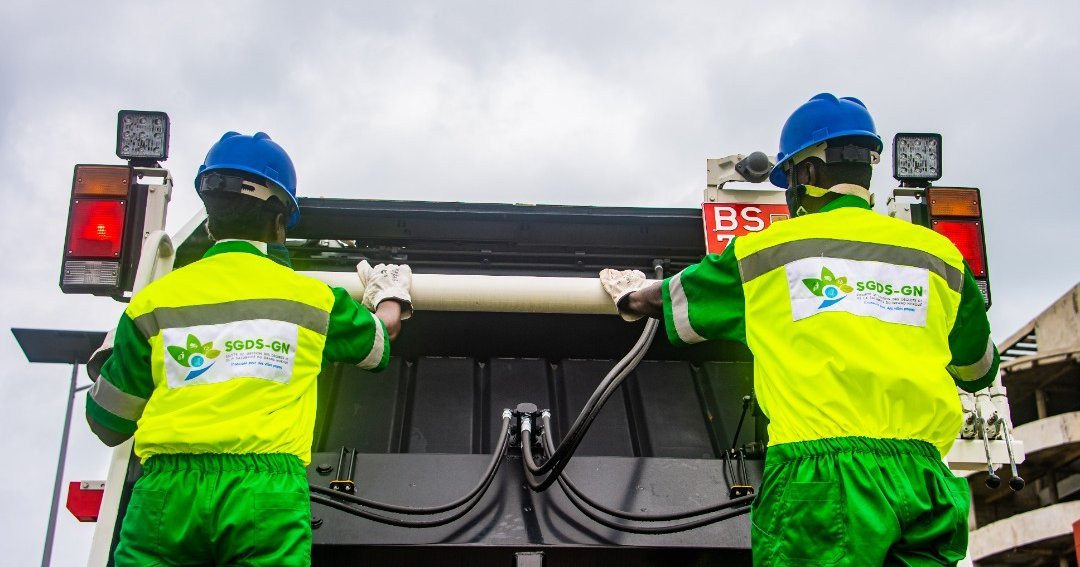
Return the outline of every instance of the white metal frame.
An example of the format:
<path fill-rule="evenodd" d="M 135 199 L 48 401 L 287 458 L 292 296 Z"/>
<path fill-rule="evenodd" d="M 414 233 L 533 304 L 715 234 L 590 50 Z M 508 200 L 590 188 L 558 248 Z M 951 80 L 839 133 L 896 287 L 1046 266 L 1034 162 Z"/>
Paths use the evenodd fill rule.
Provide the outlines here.
<path fill-rule="evenodd" d="M 164 231 L 168 204 L 172 190 L 172 178 L 168 171 L 162 168 L 136 168 L 136 174 L 141 177 L 161 179 L 159 183 L 148 185 L 144 227 L 144 240 L 133 286 L 133 295 L 151 282 L 171 271 L 175 257 L 175 251 L 172 241 Z M 132 454 L 133 440 L 130 439 L 113 449 L 99 515 L 97 521 L 87 565 L 93 567 L 105 567 L 108 563 L 122 495 Z"/>
<path fill-rule="evenodd" d="M 707 181 L 704 196 L 704 201 L 709 203 L 720 202 L 722 198 L 724 203 L 769 204 L 782 204 L 786 202 L 783 189 L 774 188 L 770 186 L 764 189 L 756 188 L 727 188 L 726 184 L 732 182 L 750 182 L 736 170 L 734 166 L 747 157 L 742 154 L 735 154 L 727 157 L 715 159 L 707 159 Z M 774 156 L 768 156 L 770 163 L 775 163 Z"/>

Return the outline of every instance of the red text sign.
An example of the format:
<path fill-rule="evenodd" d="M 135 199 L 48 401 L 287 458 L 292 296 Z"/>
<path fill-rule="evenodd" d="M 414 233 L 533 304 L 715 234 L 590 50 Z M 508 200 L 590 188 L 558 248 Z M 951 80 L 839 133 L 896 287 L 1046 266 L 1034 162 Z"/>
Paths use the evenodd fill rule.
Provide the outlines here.
<path fill-rule="evenodd" d="M 733 237 L 746 235 L 763 230 L 776 221 L 789 218 L 786 204 L 722 203 L 703 203 L 702 207 L 707 253 L 721 253 Z"/>

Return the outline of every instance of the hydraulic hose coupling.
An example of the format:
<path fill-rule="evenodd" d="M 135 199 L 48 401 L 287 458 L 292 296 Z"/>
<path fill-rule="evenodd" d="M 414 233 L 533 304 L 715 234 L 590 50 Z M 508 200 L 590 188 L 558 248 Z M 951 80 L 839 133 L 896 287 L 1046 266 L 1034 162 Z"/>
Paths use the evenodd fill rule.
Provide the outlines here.
<path fill-rule="evenodd" d="M 531 416 L 526 414 L 521 416 L 520 430 L 523 434 L 527 431 L 531 436 L 532 428 L 532 420 Z"/>
<path fill-rule="evenodd" d="M 539 411 L 537 406 L 532 403 L 520 403 L 516 408 L 516 413 L 520 415 L 524 415 L 526 414 L 531 416 L 534 415 Z"/>
<path fill-rule="evenodd" d="M 519 419 L 515 434 L 511 438 L 511 446 L 519 448 L 522 444 L 522 437 L 524 432 L 528 431 L 535 446 L 539 440 L 539 435 L 533 436 L 533 422 L 536 418 L 539 412 L 538 408 L 535 404 L 529 403 L 520 403 L 512 413 Z"/>

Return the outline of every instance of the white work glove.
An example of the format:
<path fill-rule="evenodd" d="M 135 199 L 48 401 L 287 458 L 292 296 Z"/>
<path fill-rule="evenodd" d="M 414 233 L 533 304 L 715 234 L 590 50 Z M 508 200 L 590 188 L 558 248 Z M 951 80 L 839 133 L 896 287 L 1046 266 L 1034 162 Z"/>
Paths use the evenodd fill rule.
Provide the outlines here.
<path fill-rule="evenodd" d="M 601 283 L 604 289 L 611 297 L 619 311 L 620 316 L 627 321 L 636 321 L 643 316 L 624 312 L 620 309 L 620 301 L 630 293 L 646 287 L 650 284 L 644 273 L 638 270 L 626 270 L 602 269 L 599 275 Z"/>
<path fill-rule="evenodd" d="M 86 368 L 91 380 L 96 381 L 100 374 L 100 371 L 107 359 L 111 356 L 114 347 L 115 327 L 107 332 L 102 344 L 91 356 L 86 363 Z"/>
<path fill-rule="evenodd" d="M 365 259 L 357 265 L 357 270 L 361 284 L 364 288 L 362 299 L 363 305 L 373 312 L 382 301 L 390 299 L 399 301 L 402 305 L 402 320 L 409 318 L 413 312 L 410 293 L 412 272 L 409 265 L 381 264 L 371 267 Z"/>

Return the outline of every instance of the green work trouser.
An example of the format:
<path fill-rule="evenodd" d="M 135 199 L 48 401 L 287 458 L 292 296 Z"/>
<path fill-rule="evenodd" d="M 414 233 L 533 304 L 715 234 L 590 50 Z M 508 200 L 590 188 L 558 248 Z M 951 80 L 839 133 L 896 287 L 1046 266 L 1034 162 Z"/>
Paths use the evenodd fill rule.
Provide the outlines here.
<path fill-rule="evenodd" d="M 970 492 L 966 480 L 952 475 L 933 446 L 922 441 L 847 437 L 775 445 L 768 448 L 761 492 L 753 503 L 751 517 L 754 566 L 806 565 L 819 566 L 952 565 L 965 556 L 968 538 L 967 528 Z"/>
<path fill-rule="evenodd" d="M 234 566 L 310 566 L 311 535 L 309 493 L 304 467 L 296 456 L 277 454 L 226 455 L 222 454 L 153 455 L 144 462 L 144 474 L 136 482 L 127 508 L 114 558 L 116 567 L 223 565 Z"/>

